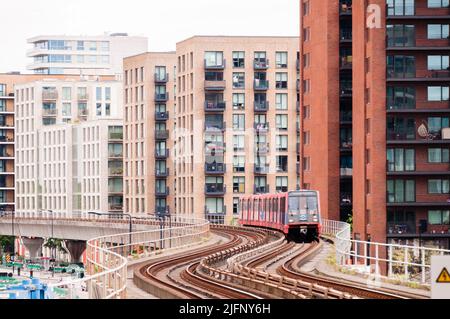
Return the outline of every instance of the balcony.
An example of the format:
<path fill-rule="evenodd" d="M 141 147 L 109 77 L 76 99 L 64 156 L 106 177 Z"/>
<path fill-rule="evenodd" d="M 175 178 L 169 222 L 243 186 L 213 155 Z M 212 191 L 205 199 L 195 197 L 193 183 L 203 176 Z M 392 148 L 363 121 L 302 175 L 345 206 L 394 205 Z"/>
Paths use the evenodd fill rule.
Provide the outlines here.
<path fill-rule="evenodd" d="M 263 113 L 268 111 L 269 109 L 269 101 L 255 101 L 254 104 L 254 112 L 259 113 L 257 112 L 261 112 Z"/>
<path fill-rule="evenodd" d="M 222 163 L 206 163 L 205 166 L 205 174 L 212 175 L 224 175 L 226 172 L 226 164 Z"/>
<path fill-rule="evenodd" d="M 222 224 L 227 211 L 226 206 L 223 206 L 215 211 L 211 211 L 206 205 L 204 209 L 205 211 L 205 217 L 211 222 L 223 221 L 221 222 Z"/>
<path fill-rule="evenodd" d="M 340 176 L 343 177 L 352 177 L 353 175 L 353 169 L 351 168 L 340 168 Z"/>
<path fill-rule="evenodd" d="M 169 118 L 169 112 L 157 112 L 159 111 L 155 112 L 155 120 L 158 121 L 167 121 Z"/>
<path fill-rule="evenodd" d="M 343 70 L 351 70 L 352 68 L 352 56 L 350 55 L 348 56 L 342 56 L 340 59 L 340 69 Z"/>
<path fill-rule="evenodd" d="M 204 85 L 204 89 L 207 91 L 224 91 L 226 88 L 226 81 L 224 80 L 205 80 Z"/>
<path fill-rule="evenodd" d="M 88 110 L 86 109 L 78 109 L 78 117 L 87 117 L 88 115 Z"/>
<path fill-rule="evenodd" d="M 350 140 L 346 140 L 348 141 L 341 141 L 340 145 L 341 151 L 351 151 L 352 149 L 352 141 Z"/>
<path fill-rule="evenodd" d="M 86 93 L 81 93 L 83 94 L 78 94 L 77 96 L 77 100 L 80 101 L 87 101 L 89 99 L 89 95 Z"/>
<path fill-rule="evenodd" d="M 407 14 L 399 15 L 394 15 L 392 9 L 394 8 L 388 8 L 387 13 L 387 20 L 425 20 L 425 22 L 428 20 L 441 20 L 446 19 L 444 20 L 450 19 L 450 7 L 438 8 L 427 8 L 427 1 L 420 2 L 416 0 L 416 5 L 412 6 L 408 5 L 404 6 L 404 12 Z"/>
<path fill-rule="evenodd" d="M 255 164 L 254 167 L 254 174 L 265 175 L 269 173 L 270 169 L 270 168 L 269 164 L 263 165 L 262 166 L 257 164 Z"/>
<path fill-rule="evenodd" d="M 226 127 L 226 122 L 215 122 L 217 123 L 211 122 L 205 122 L 204 129 L 208 132 L 216 132 L 221 131 L 221 132 L 225 131 Z"/>
<path fill-rule="evenodd" d="M 350 29 L 341 29 L 340 34 L 340 42 L 343 43 L 351 43 L 352 39 L 352 30 Z"/>
<path fill-rule="evenodd" d="M 339 14 L 342 16 L 348 16 L 352 15 L 352 1 L 340 1 Z"/>
<path fill-rule="evenodd" d="M 205 58 L 204 63 L 204 69 L 207 70 L 224 70 L 226 67 L 226 61 L 224 58 L 223 60 L 218 62 L 219 63 L 212 64 L 214 63 L 209 63 Z"/>
<path fill-rule="evenodd" d="M 168 177 L 170 173 L 169 168 L 164 169 L 160 169 L 156 168 L 155 171 L 155 176 L 161 178 L 166 178 Z"/>
<path fill-rule="evenodd" d="M 109 142 L 119 142 L 123 141 L 123 132 L 108 132 L 108 136 Z"/>
<path fill-rule="evenodd" d="M 214 112 L 212 113 L 219 112 L 224 112 L 226 108 L 226 102 L 224 101 L 215 102 L 211 101 L 205 101 L 204 108 L 205 112 Z"/>
<path fill-rule="evenodd" d="M 124 171 L 122 167 L 110 167 L 109 166 L 108 171 L 109 176 L 123 176 Z"/>
<path fill-rule="evenodd" d="M 169 79 L 169 74 L 167 73 L 163 74 L 155 73 L 154 76 L 154 82 L 157 83 L 167 83 Z"/>
<path fill-rule="evenodd" d="M 10 136 L 6 136 L 2 135 L 4 136 L 0 136 L 0 143 L 14 143 L 14 137 Z"/>
<path fill-rule="evenodd" d="M 169 94 L 167 93 L 155 93 L 155 102 L 167 102 L 169 99 Z"/>
<path fill-rule="evenodd" d="M 114 212 L 122 212 L 123 210 L 123 203 L 109 203 L 108 206 L 109 204 L 108 208 L 109 206 L 109 211 Z"/>
<path fill-rule="evenodd" d="M 45 89 L 42 93 L 42 100 L 45 101 L 54 101 L 58 99 L 58 92 L 55 90 L 49 90 L 45 91 Z"/>
<path fill-rule="evenodd" d="M 158 140 L 165 140 L 169 138 L 169 131 L 167 130 L 155 130 L 155 139 Z"/>
<path fill-rule="evenodd" d="M 155 149 L 155 158 L 158 159 L 167 159 L 169 156 L 169 150 L 167 149 Z"/>
<path fill-rule="evenodd" d="M 439 39 L 417 38 L 412 36 L 410 37 L 400 37 L 396 38 L 388 37 L 386 39 L 386 47 L 388 51 L 439 51 L 443 50 L 445 51 L 450 50 L 450 38 L 444 39 Z"/>
<path fill-rule="evenodd" d="M 261 91 L 267 91 L 269 88 L 269 81 L 267 80 L 263 80 L 255 79 L 254 82 L 254 90 Z"/>
<path fill-rule="evenodd" d="M 254 69 L 257 70 L 267 70 L 269 67 L 269 60 L 267 59 L 265 60 L 254 60 Z"/>
<path fill-rule="evenodd" d="M 57 109 L 43 109 L 42 112 L 42 116 L 45 117 L 56 117 L 57 115 Z"/>
<path fill-rule="evenodd" d="M 299 154 L 301 153 L 301 144 L 300 143 L 296 143 L 296 153 Z"/>
<path fill-rule="evenodd" d="M 226 186 L 223 184 L 206 184 L 205 187 L 205 195 L 210 196 L 224 196 L 226 193 Z"/>
<path fill-rule="evenodd" d="M 269 123 L 254 123 L 254 128 L 257 133 L 267 133 L 269 130 Z"/>
<path fill-rule="evenodd" d="M 264 143 L 266 144 L 256 144 L 255 147 L 255 153 L 260 154 L 268 154 L 270 151 L 270 147 L 269 143 Z"/>
<path fill-rule="evenodd" d="M 450 82 L 450 70 L 417 70 L 414 72 L 396 72 L 392 70 L 387 70 L 387 81 L 392 82 Z"/>
<path fill-rule="evenodd" d="M 342 193 L 340 197 L 340 205 L 343 206 L 352 206 L 352 194 L 350 193 Z"/>
<path fill-rule="evenodd" d="M 347 82 L 345 81 L 341 81 L 340 90 L 340 97 L 343 98 L 351 98 L 352 96 L 352 83 Z"/>
<path fill-rule="evenodd" d="M 419 144 L 450 144 L 450 128 L 443 129 L 439 132 L 428 132 L 426 137 L 422 137 L 417 134 L 417 136 L 414 127 L 414 131 L 408 132 L 387 132 L 387 144 L 395 145 L 412 144 L 410 145 Z"/>
<path fill-rule="evenodd" d="M 401 221 L 397 222 L 388 222 L 387 225 L 387 236 L 406 235 L 412 235 L 416 234 L 416 226 L 414 222 L 404 222 Z"/>
<path fill-rule="evenodd" d="M 155 196 L 158 197 L 165 197 L 169 196 L 170 191 L 169 188 L 169 187 L 164 188 L 162 187 L 156 187 L 155 192 Z"/>
<path fill-rule="evenodd" d="M 266 186 L 255 186 L 254 189 L 254 194 L 265 194 L 270 192 L 270 188 L 269 185 L 264 185 Z"/>
<path fill-rule="evenodd" d="M 122 159 L 123 157 L 123 151 L 111 151 L 111 149 L 108 153 L 108 158 L 111 159 Z"/>
<path fill-rule="evenodd" d="M 352 124 L 352 111 L 341 111 L 340 114 L 340 124 Z"/>
<path fill-rule="evenodd" d="M 155 208 L 155 214 L 158 215 L 166 215 L 166 216 L 170 214 L 170 207 L 168 206 L 160 206 L 156 205 Z"/>

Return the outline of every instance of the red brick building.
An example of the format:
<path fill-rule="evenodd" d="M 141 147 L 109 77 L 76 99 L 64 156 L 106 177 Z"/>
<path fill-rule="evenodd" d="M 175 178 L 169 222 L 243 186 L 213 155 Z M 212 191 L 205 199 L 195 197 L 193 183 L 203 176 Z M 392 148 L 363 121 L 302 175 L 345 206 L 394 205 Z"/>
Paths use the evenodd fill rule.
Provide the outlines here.
<path fill-rule="evenodd" d="M 353 212 L 355 238 L 380 242 L 399 242 L 449 248 L 450 234 L 450 172 L 449 161 L 450 137 L 448 133 L 450 112 L 449 97 L 450 74 L 449 69 L 450 41 L 449 37 L 450 9 L 448 0 L 331 0 L 327 1 L 301 0 L 301 43 L 300 47 L 302 94 L 300 105 L 301 115 L 302 177 L 303 187 L 320 190 L 324 216 L 333 219 L 345 219 L 348 214 Z"/>

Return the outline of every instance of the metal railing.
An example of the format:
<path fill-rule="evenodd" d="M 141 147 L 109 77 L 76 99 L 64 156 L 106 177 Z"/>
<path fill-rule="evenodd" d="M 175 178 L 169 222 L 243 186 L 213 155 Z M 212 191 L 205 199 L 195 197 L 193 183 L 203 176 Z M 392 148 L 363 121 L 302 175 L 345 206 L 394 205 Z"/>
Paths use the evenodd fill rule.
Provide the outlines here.
<path fill-rule="evenodd" d="M 126 299 L 127 275 L 127 266 L 129 261 L 158 255 L 164 252 L 188 247 L 202 242 L 210 237 L 210 224 L 207 220 L 178 216 L 168 216 L 164 218 L 150 217 L 134 218 L 133 224 L 148 225 L 150 229 L 145 231 L 131 232 L 94 238 L 88 241 L 86 251 L 87 261 L 85 269 L 88 276 L 84 278 L 49 284 L 49 289 L 53 298 L 60 299 Z M 110 218 L 111 214 L 101 216 L 84 213 L 69 215 L 42 211 L 31 214 L 18 212 L 13 213 L 17 223 L 22 218 L 33 218 L 71 221 L 104 221 L 114 223 L 128 223 L 128 216 L 118 213 L 116 218 Z M 13 214 L 0 214 L 1 219 Z"/>
<path fill-rule="evenodd" d="M 450 255 L 450 250 L 404 245 L 380 243 L 357 240 L 351 239 L 351 227 L 349 223 L 322 219 L 322 235 L 333 239 L 335 248 L 335 260 L 337 265 L 347 268 L 351 268 L 358 265 L 363 266 L 362 270 L 370 273 L 374 268 L 375 276 L 381 276 L 381 267 L 386 266 L 387 278 L 407 282 L 420 283 L 426 285 L 430 285 L 431 257 L 435 255 Z"/>

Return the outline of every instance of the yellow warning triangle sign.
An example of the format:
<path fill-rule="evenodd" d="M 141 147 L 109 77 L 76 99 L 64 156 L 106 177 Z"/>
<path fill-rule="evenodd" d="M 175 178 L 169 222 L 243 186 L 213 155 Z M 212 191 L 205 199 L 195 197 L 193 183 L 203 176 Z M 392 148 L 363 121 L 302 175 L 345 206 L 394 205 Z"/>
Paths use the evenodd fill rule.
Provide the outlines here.
<path fill-rule="evenodd" d="M 440 274 L 437 280 L 437 283 L 450 283 L 450 274 L 449 272 L 445 267 Z"/>

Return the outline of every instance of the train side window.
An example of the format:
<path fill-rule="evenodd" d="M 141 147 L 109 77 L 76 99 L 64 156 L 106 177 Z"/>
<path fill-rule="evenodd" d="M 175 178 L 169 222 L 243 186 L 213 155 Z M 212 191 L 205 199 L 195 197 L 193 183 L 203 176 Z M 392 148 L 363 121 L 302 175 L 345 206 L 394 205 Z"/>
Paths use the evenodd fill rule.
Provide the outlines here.
<path fill-rule="evenodd" d="M 275 215 L 276 221 L 277 224 L 279 222 L 278 209 L 278 198 L 275 198 L 273 202 L 273 210 Z"/>

